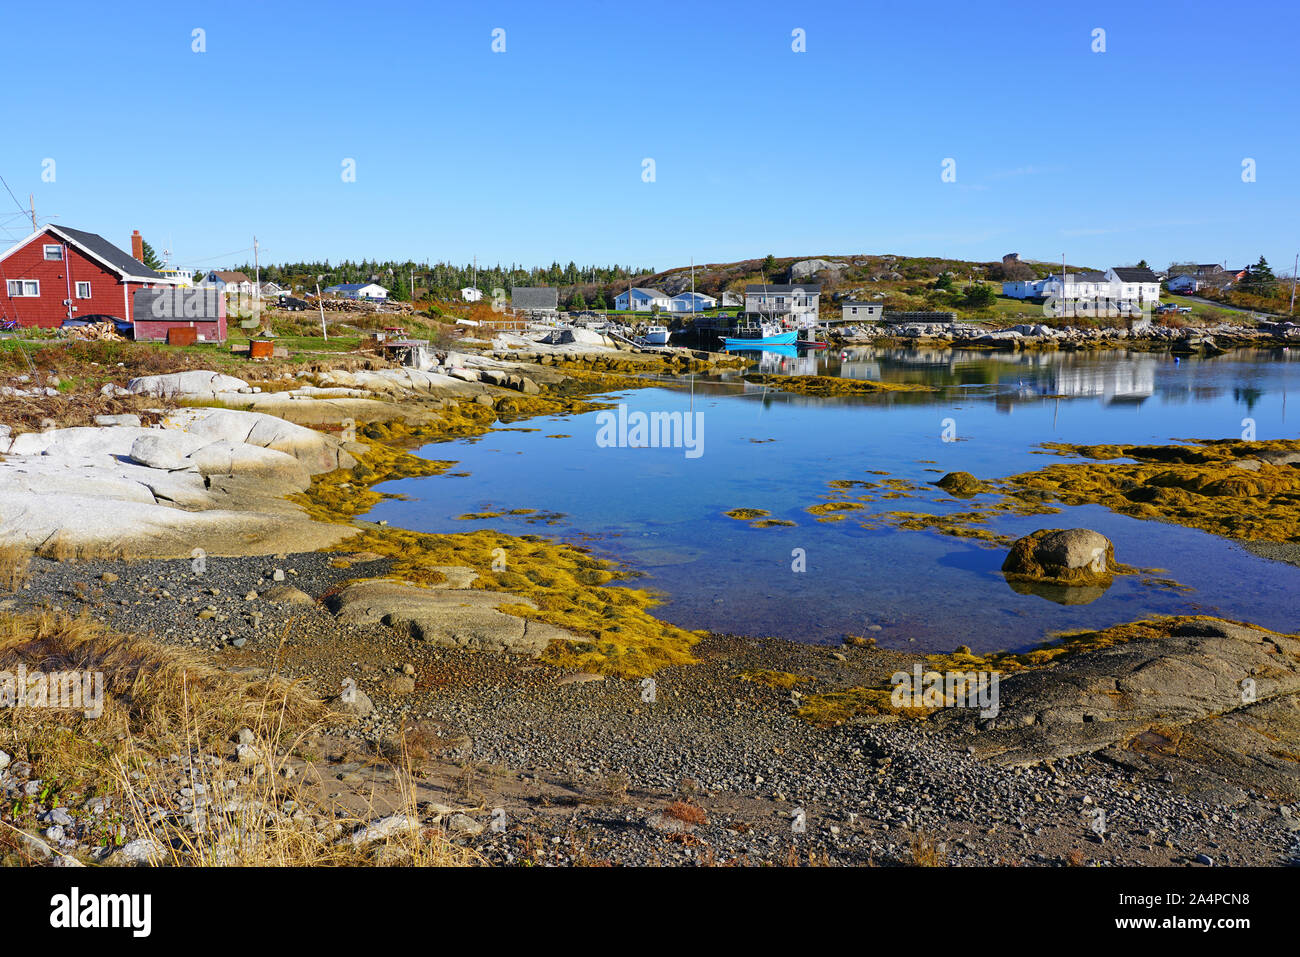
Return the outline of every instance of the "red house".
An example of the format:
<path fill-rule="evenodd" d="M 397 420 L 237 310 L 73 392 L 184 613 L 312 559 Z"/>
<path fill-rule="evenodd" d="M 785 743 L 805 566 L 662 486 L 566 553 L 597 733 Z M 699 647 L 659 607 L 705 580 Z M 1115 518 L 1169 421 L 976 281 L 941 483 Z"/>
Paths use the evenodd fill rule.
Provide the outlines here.
<path fill-rule="evenodd" d="M 0 320 L 16 320 L 20 326 L 58 327 L 67 319 L 101 314 L 128 321 L 133 319 L 133 299 L 136 292 L 148 288 L 172 289 L 176 282 L 160 275 L 139 261 L 143 247 L 138 230 L 132 235 L 133 257 L 116 247 L 101 236 L 63 226 L 47 225 L 0 255 Z"/>

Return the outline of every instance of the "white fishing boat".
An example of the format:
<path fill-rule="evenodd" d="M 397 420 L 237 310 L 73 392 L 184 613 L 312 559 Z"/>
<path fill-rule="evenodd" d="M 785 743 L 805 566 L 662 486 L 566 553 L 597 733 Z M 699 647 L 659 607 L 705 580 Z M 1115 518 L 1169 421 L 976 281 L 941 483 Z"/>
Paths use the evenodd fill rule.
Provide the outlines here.
<path fill-rule="evenodd" d="M 647 327 L 642 338 L 646 345 L 661 346 L 668 345 L 671 333 L 668 327 L 660 325 L 651 325 Z"/>

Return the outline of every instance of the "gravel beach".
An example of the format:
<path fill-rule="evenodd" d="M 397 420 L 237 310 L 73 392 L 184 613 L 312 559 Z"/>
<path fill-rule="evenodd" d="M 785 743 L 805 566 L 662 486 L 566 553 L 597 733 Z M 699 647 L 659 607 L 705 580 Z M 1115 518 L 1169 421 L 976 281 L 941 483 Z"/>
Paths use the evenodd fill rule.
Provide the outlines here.
<path fill-rule="evenodd" d="M 325 698 L 351 678 L 375 707 L 357 722 L 324 729 L 298 764 L 303 779 L 334 800 L 372 807 L 397 803 L 395 769 L 384 757 L 401 727 L 434 741 L 415 773 L 422 808 L 462 807 L 451 830 L 490 862 L 563 864 L 818 863 L 841 864 L 1076 864 L 1276 865 L 1300 861 L 1300 821 L 1294 808 L 1233 785 L 1206 788 L 1203 777 L 1155 776 L 1094 756 L 1078 756 L 1019 768 L 978 761 L 948 735 L 911 720 L 816 727 L 796 716 L 797 694 L 740 676 L 751 668 L 797 673 L 829 688 L 879 680 L 911 659 L 870 647 L 826 647 L 773 640 L 710 635 L 695 648 L 699 664 L 661 670 L 650 683 L 555 670 L 528 658 L 436 647 L 384 627 L 341 624 L 318 600 L 343 580 L 384 575 L 383 560 L 335 569 L 328 553 L 307 553 L 247 558 L 209 558 L 199 574 L 190 560 L 34 562 L 28 586 L 2 605 L 11 611 L 52 606 L 203 652 L 220 667 L 247 674 L 274 668 Z"/>

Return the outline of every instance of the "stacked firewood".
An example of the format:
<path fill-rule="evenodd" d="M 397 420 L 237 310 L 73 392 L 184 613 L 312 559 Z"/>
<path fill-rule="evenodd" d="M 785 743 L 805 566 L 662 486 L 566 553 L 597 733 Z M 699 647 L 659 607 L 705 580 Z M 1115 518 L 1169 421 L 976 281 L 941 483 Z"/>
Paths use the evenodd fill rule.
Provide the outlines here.
<path fill-rule="evenodd" d="M 326 311 L 339 312 L 378 313 L 404 315 L 409 315 L 415 312 L 414 308 L 410 303 L 389 301 L 381 303 L 360 300 L 341 298 L 324 298 L 320 301 Z M 313 299 L 313 305 L 317 304 Z"/>
<path fill-rule="evenodd" d="M 83 341 L 125 341 L 124 337 L 118 333 L 113 322 L 106 321 L 91 325 L 70 327 L 63 330 L 64 335 Z"/>

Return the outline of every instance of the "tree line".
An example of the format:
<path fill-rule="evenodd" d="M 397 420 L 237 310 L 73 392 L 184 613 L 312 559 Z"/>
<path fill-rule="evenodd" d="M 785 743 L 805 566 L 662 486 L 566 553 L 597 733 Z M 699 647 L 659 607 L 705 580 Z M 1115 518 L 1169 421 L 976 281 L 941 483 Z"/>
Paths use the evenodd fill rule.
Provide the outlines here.
<path fill-rule="evenodd" d="M 625 265 L 578 265 L 571 260 L 566 266 L 554 261 L 550 266 L 463 264 L 368 260 L 333 263 L 326 261 L 260 264 L 260 278 L 311 293 L 318 282 L 321 288 L 342 283 L 375 282 L 390 290 L 390 296 L 401 301 L 411 300 L 413 291 L 423 297 L 448 299 L 459 298 L 461 289 L 475 286 L 488 298 L 498 287 L 508 292 L 514 286 L 599 287 L 617 284 L 632 277 L 653 273 L 655 269 Z M 255 270 L 251 262 L 233 267 L 253 278 Z M 562 300 L 582 299 L 581 289 L 561 293 Z"/>

